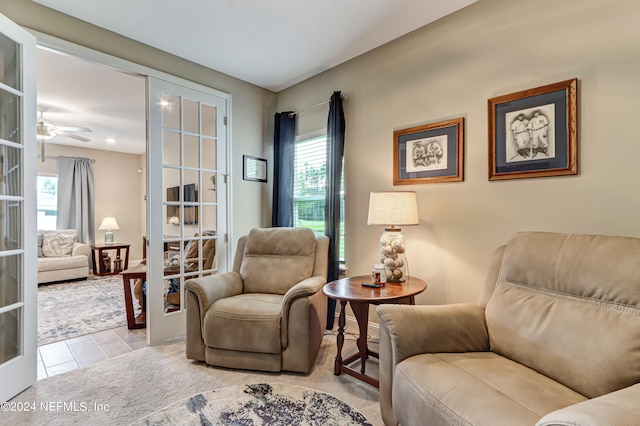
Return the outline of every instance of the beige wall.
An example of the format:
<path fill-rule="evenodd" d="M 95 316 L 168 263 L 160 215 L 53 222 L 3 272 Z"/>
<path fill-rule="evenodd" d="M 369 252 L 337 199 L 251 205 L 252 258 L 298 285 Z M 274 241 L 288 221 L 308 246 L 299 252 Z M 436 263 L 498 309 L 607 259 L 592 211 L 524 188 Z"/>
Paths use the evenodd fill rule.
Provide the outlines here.
<path fill-rule="evenodd" d="M 345 153 L 347 260 L 350 275 L 368 273 L 378 254 L 378 240 L 383 228 L 366 226 L 369 192 L 384 190 L 417 190 L 421 225 L 404 229 L 411 273 L 428 281 L 429 289 L 416 300 L 431 304 L 477 300 L 491 252 L 517 231 L 532 230 L 640 236 L 640 201 L 636 187 L 640 179 L 640 137 L 635 125 L 640 109 L 640 4 L 635 0 L 536 0 L 481 0 L 474 5 L 278 94 L 278 111 L 294 110 L 326 100 L 335 89 L 346 92 L 346 149 Z M 500 95 L 578 77 L 579 81 L 579 176 L 488 182 L 487 99 Z M 402 186 L 393 186 L 392 174 L 393 130 L 455 117 L 466 118 L 465 182 Z M 300 115 L 301 129 L 324 127 L 326 109 L 322 114 Z"/>
<path fill-rule="evenodd" d="M 0 12 L 15 22 L 27 28 L 170 74 L 228 93 L 232 95 L 231 134 L 232 163 L 230 184 L 233 192 L 233 224 L 232 233 L 234 241 L 250 229 L 257 226 L 265 226 L 270 224 L 270 211 L 264 207 L 270 205 L 268 185 L 242 180 L 242 154 L 264 157 L 264 140 L 272 137 L 271 119 L 276 97 L 274 93 L 205 67 L 196 64 L 52 10 L 34 2 L 21 0 L 1 0 L 0 5 Z M 135 170 L 142 167 L 137 163 Z"/>
<path fill-rule="evenodd" d="M 46 147 L 45 163 L 38 161 L 38 173 L 57 174 L 57 157 L 62 156 L 90 158 L 96 160 L 93 164 L 95 199 L 95 242 L 100 243 L 104 241 L 104 231 L 97 230 L 104 217 L 109 216 L 115 217 L 121 230 L 114 231 L 114 237 L 116 241 L 131 244 L 130 251 L 130 260 L 141 260 L 142 235 L 146 233 L 139 213 L 143 205 L 143 192 L 140 186 L 132 183 L 143 181 L 142 173 L 138 173 L 141 155 L 137 155 L 83 148 L 71 147 L 48 143 Z"/>

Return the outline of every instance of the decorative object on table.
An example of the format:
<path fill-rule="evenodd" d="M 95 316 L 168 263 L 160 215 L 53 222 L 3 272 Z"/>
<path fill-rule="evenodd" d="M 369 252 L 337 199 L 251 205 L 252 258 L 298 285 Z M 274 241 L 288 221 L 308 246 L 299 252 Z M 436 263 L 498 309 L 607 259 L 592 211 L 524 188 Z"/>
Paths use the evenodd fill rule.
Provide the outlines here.
<path fill-rule="evenodd" d="M 394 131 L 394 185 L 427 183 L 464 181 L 464 117 Z"/>
<path fill-rule="evenodd" d="M 133 424 L 150 425 L 161 424 L 165 425 L 204 424 L 275 424 L 280 425 L 289 424 L 294 425 L 313 424 L 350 425 L 373 425 L 364 416 L 351 406 L 331 395 L 312 389 L 300 386 L 276 383 L 271 384 L 260 383 L 258 384 L 241 385 L 200 393 L 148 415 Z"/>
<path fill-rule="evenodd" d="M 372 279 L 374 284 L 382 284 L 386 283 L 386 278 L 385 267 L 383 263 L 377 263 L 373 265 L 372 270 Z"/>
<path fill-rule="evenodd" d="M 251 156 L 243 155 L 243 179 L 246 180 L 261 182 L 267 182 L 267 161 L 268 160 Z"/>
<path fill-rule="evenodd" d="M 108 254 L 107 252 L 103 252 L 102 255 L 102 271 L 103 273 L 107 273 L 111 272 L 111 258 Z"/>
<path fill-rule="evenodd" d="M 113 231 L 120 229 L 115 218 L 110 216 L 104 218 L 98 229 L 104 231 L 105 231 L 105 243 L 114 243 L 114 236 Z"/>
<path fill-rule="evenodd" d="M 123 267 L 123 262 L 119 254 L 117 254 L 115 259 L 113 263 L 115 273 L 119 273 L 123 270 L 122 265 Z"/>
<path fill-rule="evenodd" d="M 567 175 L 574 175 L 578 173 L 577 98 L 577 78 L 493 98 L 488 100 L 489 120 L 489 180 L 498 180 L 524 178 Z"/>
<path fill-rule="evenodd" d="M 174 225 L 179 225 L 180 223 L 180 221 L 178 217 L 176 216 L 171 216 L 168 221 L 169 224 Z"/>
<path fill-rule="evenodd" d="M 386 225 L 385 229 L 380 239 L 380 262 L 384 265 L 387 282 L 403 282 L 407 275 L 406 249 L 404 237 L 399 226 L 406 225 L 419 225 L 416 193 L 412 191 L 397 191 L 395 192 L 370 192 L 370 198 L 367 225 Z"/>

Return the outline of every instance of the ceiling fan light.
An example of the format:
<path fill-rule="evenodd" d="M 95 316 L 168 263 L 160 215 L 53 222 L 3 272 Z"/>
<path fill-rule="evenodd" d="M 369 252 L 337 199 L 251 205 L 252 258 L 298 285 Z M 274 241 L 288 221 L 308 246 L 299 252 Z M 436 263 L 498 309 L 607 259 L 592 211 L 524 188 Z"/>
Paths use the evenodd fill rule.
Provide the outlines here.
<path fill-rule="evenodd" d="M 56 134 L 55 129 L 51 126 L 50 126 L 45 123 L 41 121 L 37 123 L 37 135 L 38 139 L 48 140 L 52 138 L 57 135 Z"/>

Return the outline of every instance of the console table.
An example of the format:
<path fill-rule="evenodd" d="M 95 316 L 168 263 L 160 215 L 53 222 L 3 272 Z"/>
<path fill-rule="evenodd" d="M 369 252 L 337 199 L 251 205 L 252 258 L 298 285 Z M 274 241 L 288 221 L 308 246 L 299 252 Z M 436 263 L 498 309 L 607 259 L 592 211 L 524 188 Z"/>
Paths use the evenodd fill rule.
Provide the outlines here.
<path fill-rule="evenodd" d="M 339 301 L 341 308 L 338 325 L 337 346 L 337 352 L 334 369 L 334 375 L 347 374 L 379 388 L 379 380 L 365 374 L 366 359 L 370 356 L 378 359 L 378 354 L 368 349 L 367 342 L 367 334 L 369 310 L 370 303 L 376 305 L 386 303 L 415 304 L 414 296 L 424 291 L 428 285 L 422 280 L 415 277 L 408 277 L 404 283 L 393 283 L 387 282 L 385 286 L 378 288 L 374 288 L 362 286 L 362 282 L 371 282 L 371 275 L 344 278 L 330 282 L 323 287 L 323 292 L 327 297 Z M 342 350 L 344 343 L 344 330 L 346 323 L 346 306 L 349 302 L 358 324 L 359 334 L 357 341 L 358 352 L 342 360 Z M 360 361 L 360 372 L 353 369 L 348 365 L 359 359 Z"/>

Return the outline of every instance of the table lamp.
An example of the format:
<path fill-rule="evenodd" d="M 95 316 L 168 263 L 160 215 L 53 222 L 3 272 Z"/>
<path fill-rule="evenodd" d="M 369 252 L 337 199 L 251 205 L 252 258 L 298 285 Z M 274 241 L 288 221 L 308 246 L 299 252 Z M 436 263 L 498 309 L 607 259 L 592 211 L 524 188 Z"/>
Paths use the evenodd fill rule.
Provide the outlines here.
<path fill-rule="evenodd" d="M 387 282 L 404 282 L 407 276 L 406 249 L 404 238 L 399 227 L 405 225 L 419 225 L 416 193 L 412 191 L 398 191 L 396 192 L 370 192 L 370 198 L 367 225 L 384 225 L 385 229 L 380 238 L 380 263 L 384 264 Z"/>
<path fill-rule="evenodd" d="M 103 230 L 107 232 L 105 232 L 105 243 L 113 243 L 114 241 L 113 230 L 118 230 L 120 229 L 114 217 L 105 217 L 99 227 L 99 230 Z"/>

